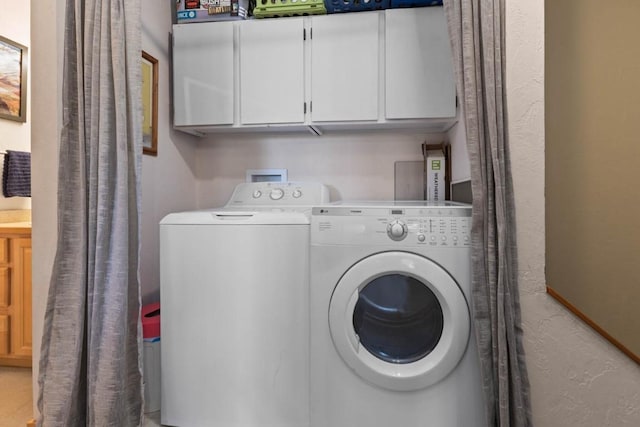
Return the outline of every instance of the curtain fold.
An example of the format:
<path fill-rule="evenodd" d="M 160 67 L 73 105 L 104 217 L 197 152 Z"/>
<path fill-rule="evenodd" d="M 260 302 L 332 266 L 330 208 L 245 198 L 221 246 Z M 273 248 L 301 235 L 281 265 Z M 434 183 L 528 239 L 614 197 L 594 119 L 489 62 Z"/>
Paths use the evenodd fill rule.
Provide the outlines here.
<path fill-rule="evenodd" d="M 518 284 L 515 208 L 508 145 L 505 76 L 505 0 L 444 0 L 444 7 L 447 17 L 457 81 L 458 94 L 464 115 L 470 164 L 473 197 L 472 242 L 473 294 L 472 308 L 489 426 L 531 426 L 530 391 L 523 347 Z"/>
<path fill-rule="evenodd" d="M 63 81 L 63 126 L 59 151 L 58 242 L 45 315 L 39 378 L 38 426 L 139 426 L 142 420 L 141 336 L 139 320 L 140 300 L 138 273 L 139 248 L 141 150 L 142 144 L 141 115 L 141 59 L 140 0 L 67 0 Z"/>

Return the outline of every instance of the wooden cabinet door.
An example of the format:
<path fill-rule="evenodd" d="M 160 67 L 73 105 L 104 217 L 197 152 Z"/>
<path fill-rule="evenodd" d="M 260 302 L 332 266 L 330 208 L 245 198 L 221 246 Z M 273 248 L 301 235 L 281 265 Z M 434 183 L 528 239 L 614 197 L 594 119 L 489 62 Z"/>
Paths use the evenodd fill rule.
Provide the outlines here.
<path fill-rule="evenodd" d="M 450 46 L 446 21 L 442 7 L 428 7 L 426 8 L 394 9 L 385 10 L 385 87 L 386 93 L 385 118 L 392 119 L 447 118 L 456 116 L 456 107 L 455 103 L 456 93 Z"/>
<path fill-rule="evenodd" d="M 304 27 L 302 18 L 288 18 L 262 21 L 256 20 L 241 22 L 239 26 L 240 72 L 240 124 L 260 124 L 301 123 L 305 120 L 304 103 L 304 44 L 303 33 Z"/>
<path fill-rule="evenodd" d="M 13 355 L 27 357 L 30 361 L 32 350 L 32 251 L 30 238 L 13 238 L 11 242 L 12 276 L 11 279 L 11 295 L 13 312 L 10 320 L 11 351 Z"/>
<path fill-rule="evenodd" d="M 31 238 L 23 234 L 18 234 L 0 238 L 0 365 L 30 367 L 32 363 L 32 272 Z"/>
<path fill-rule="evenodd" d="M 320 16 L 312 16 L 311 57 L 311 117 L 313 122 L 326 121 L 378 120 L 379 68 L 379 29 L 380 13 L 374 12 L 349 14 Z"/>
<path fill-rule="evenodd" d="M 7 356 L 10 352 L 10 326 L 11 298 L 10 279 L 8 263 L 9 263 L 9 255 L 8 238 L 0 238 L 0 357 Z"/>
<path fill-rule="evenodd" d="M 234 30 L 232 22 L 205 23 L 176 25 L 173 29 L 173 59 L 174 125 L 179 126 L 234 124 Z"/>

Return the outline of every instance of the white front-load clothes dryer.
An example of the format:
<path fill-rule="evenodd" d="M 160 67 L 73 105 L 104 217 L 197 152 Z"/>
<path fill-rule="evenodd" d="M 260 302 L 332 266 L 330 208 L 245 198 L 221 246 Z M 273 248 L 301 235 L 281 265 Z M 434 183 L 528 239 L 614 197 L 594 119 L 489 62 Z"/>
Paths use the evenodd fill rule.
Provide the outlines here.
<path fill-rule="evenodd" d="M 223 209 L 176 213 L 167 216 L 160 222 L 161 338 L 161 421 L 163 425 L 187 427 L 306 427 L 309 422 L 309 359 L 308 352 L 309 320 L 308 316 L 309 232 L 311 205 L 328 202 L 328 189 L 324 185 L 309 183 L 269 183 L 239 184 Z"/>
<path fill-rule="evenodd" d="M 478 357 L 472 328 L 469 304 L 471 294 L 470 247 L 471 206 L 446 202 L 437 204 L 422 202 L 346 202 L 313 208 L 311 226 L 310 303 L 311 323 L 310 370 L 311 427 L 486 427 Z"/>

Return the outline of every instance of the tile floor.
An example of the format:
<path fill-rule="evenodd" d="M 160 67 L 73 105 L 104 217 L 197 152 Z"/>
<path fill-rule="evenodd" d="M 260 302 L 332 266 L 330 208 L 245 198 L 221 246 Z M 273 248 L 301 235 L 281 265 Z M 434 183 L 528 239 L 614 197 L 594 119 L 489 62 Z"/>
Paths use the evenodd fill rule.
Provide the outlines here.
<path fill-rule="evenodd" d="M 143 423 L 143 427 L 159 427 L 161 426 L 160 421 L 160 411 L 157 412 L 145 414 L 145 422 Z"/>
<path fill-rule="evenodd" d="M 0 367 L 0 427 L 25 427 L 27 422 L 32 418 L 33 410 L 32 396 L 31 369 L 26 368 Z M 145 414 L 145 421 L 142 427 L 160 427 L 160 411 L 152 413 Z"/>
<path fill-rule="evenodd" d="M 0 367 L 0 427 L 25 427 L 27 422 L 32 418 L 33 411 L 31 369 L 27 368 Z"/>

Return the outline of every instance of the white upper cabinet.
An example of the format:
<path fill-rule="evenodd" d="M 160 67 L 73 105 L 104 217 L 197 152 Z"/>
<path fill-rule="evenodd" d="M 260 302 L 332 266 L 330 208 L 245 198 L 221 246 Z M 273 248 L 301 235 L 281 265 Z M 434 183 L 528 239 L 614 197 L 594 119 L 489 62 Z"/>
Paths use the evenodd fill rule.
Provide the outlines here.
<path fill-rule="evenodd" d="M 385 118 L 390 119 L 446 118 L 456 116 L 455 93 L 455 85 L 450 45 L 443 7 L 422 8 L 385 10 L 385 42 L 386 52 L 385 67 L 386 93 Z"/>
<path fill-rule="evenodd" d="M 254 20 L 241 22 L 239 26 L 240 34 L 240 124 L 260 124 L 303 123 L 305 118 L 304 103 L 304 41 L 303 37 L 304 25 L 302 17 L 270 20 Z"/>
<path fill-rule="evenodd" d="M 311 118 L 312 122 L 374 120 L 378 120 L 379 78 L 379 13 L 353 13 L 311 17 L 311 49 Z"/>
<path fill-rule="evenodd" d="M 175 126 L 217 125 L 232 124 L 234 115 L 234 60 L 233 41 L 234 33 L 233 22 L 180 25 L 174 27 L 173 59 L 174 121 Z"/>
<path fill-rule="evenodd" d="M 310 131 L 315 134 L 343 130 L 409 129 L 432 132 L 444 132 L 454 123 L 456 114 L 454 75 L 447 26 L 442 6 L 300 17 L 223 22 L 180 24 L 174 26 L 174 124 L 178 129 L 199 135 L 211 132 L 264 131 L 270 128 L 281 131 Z"/>

